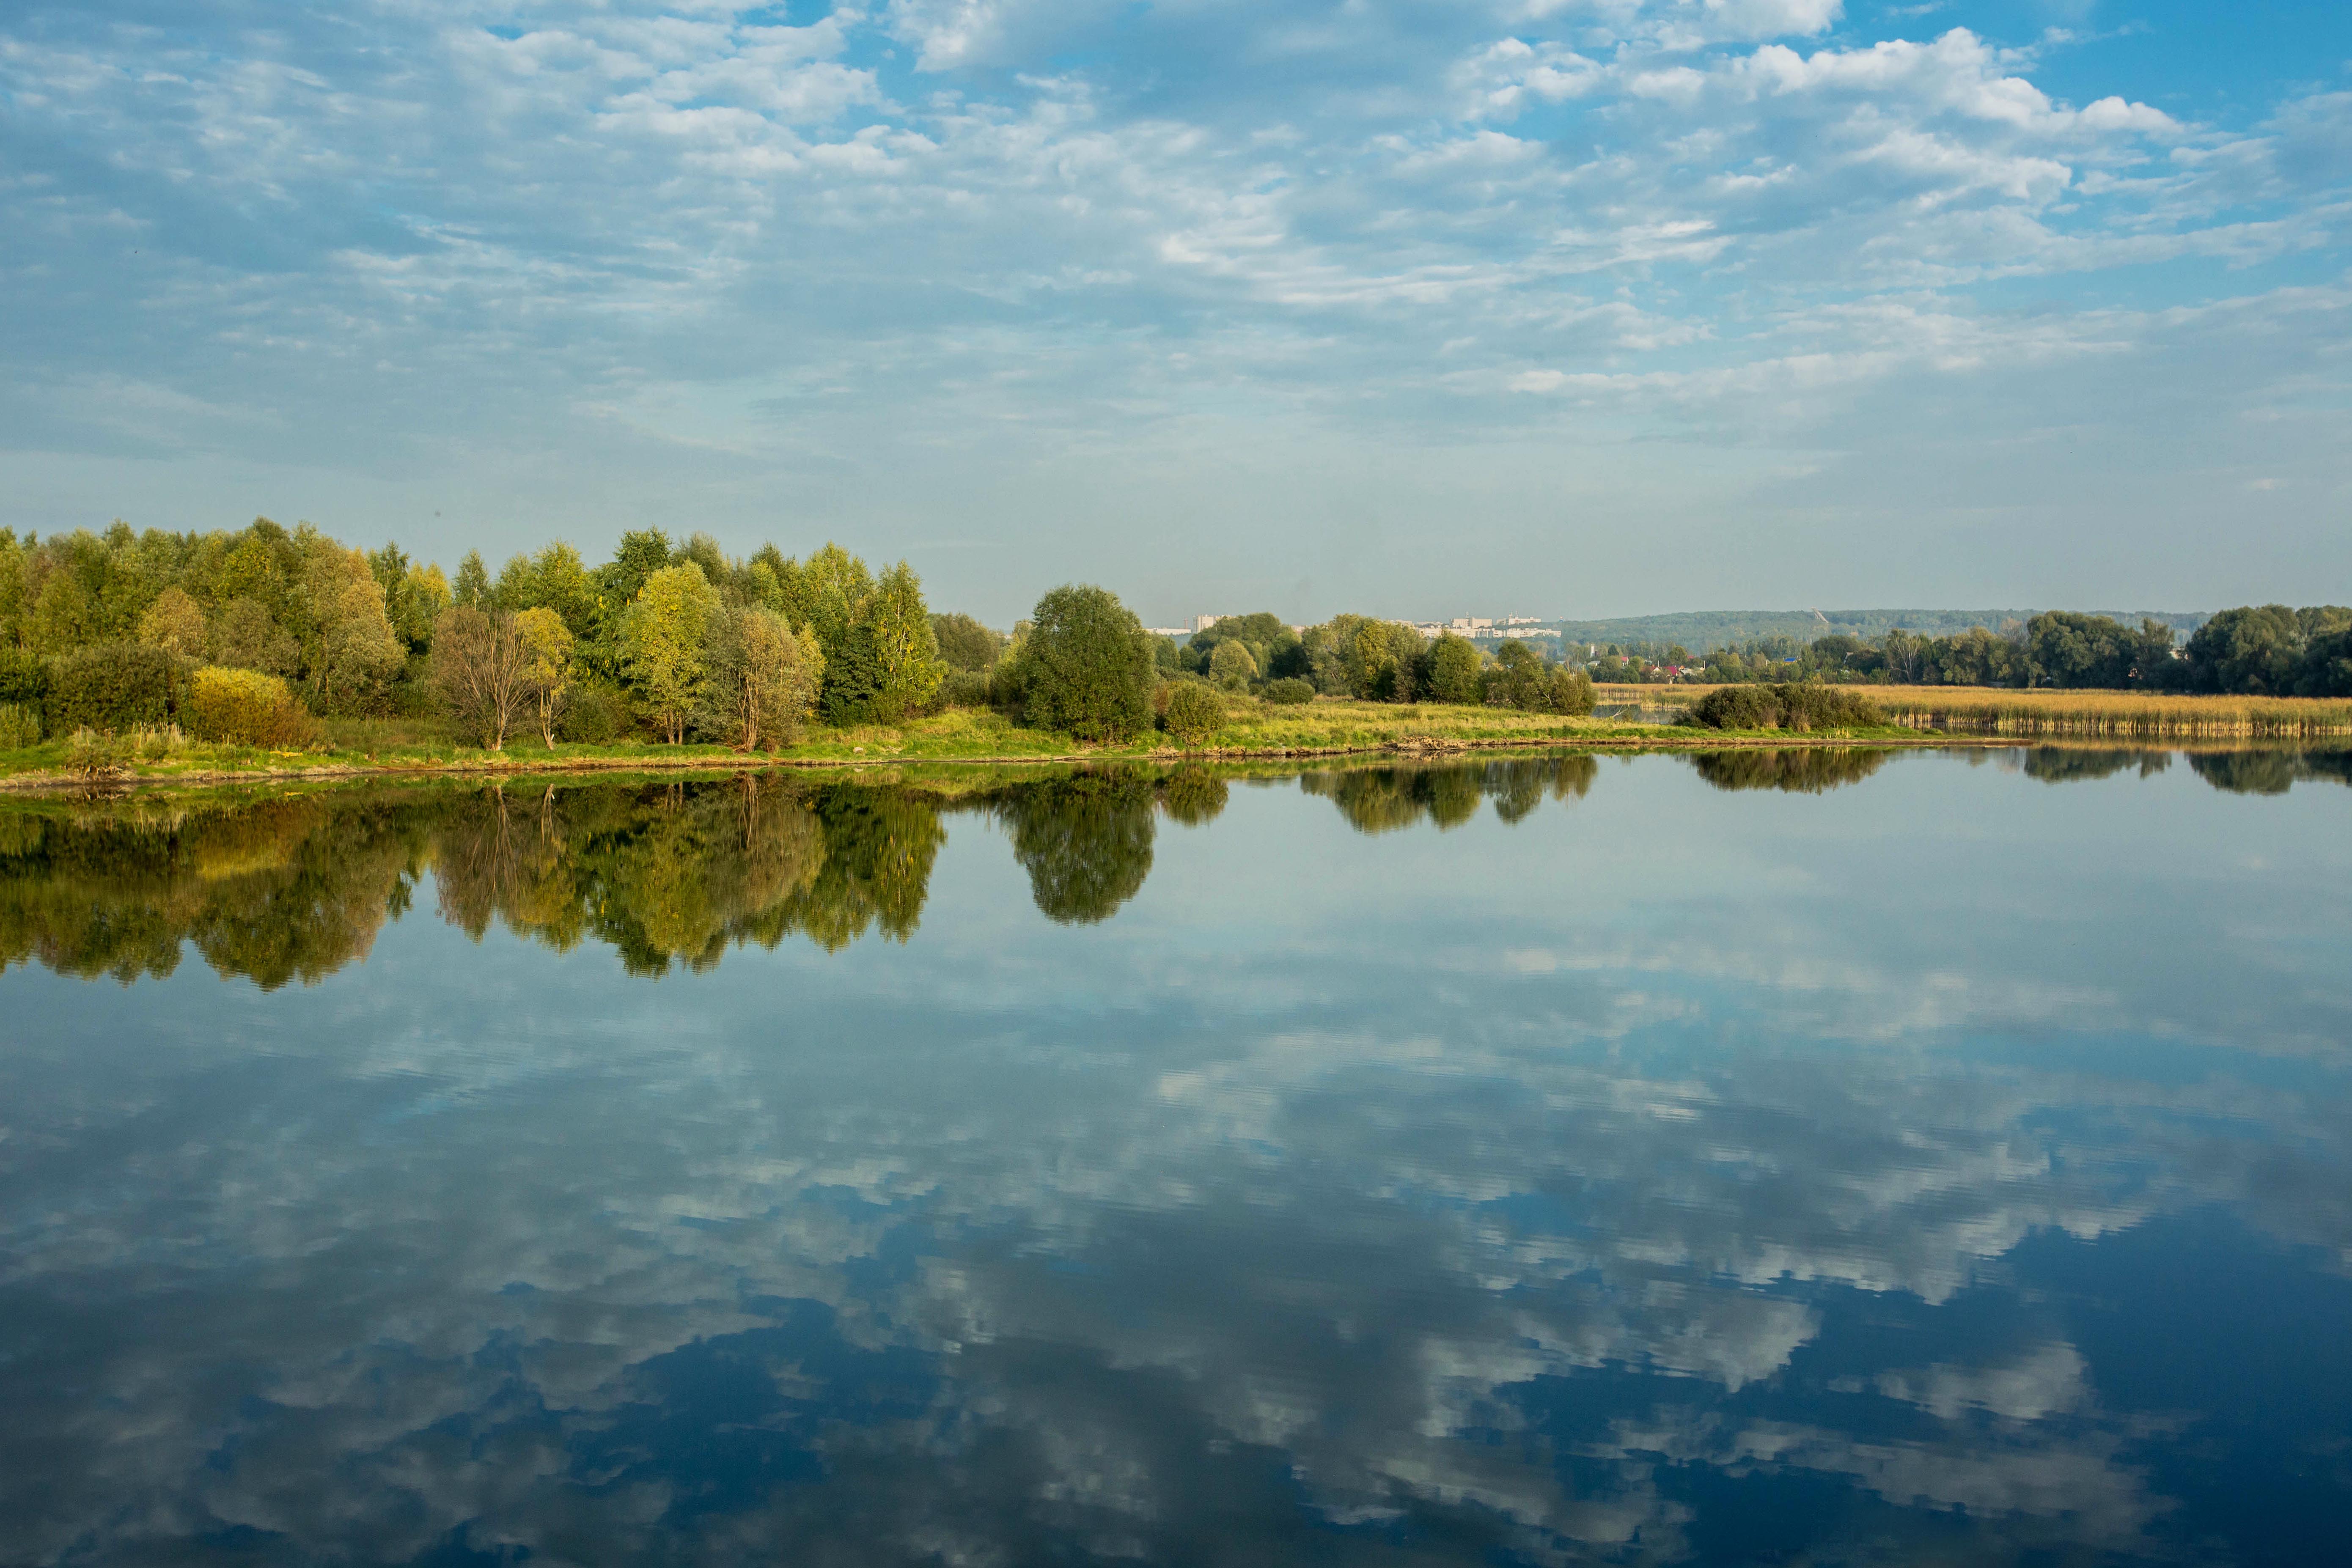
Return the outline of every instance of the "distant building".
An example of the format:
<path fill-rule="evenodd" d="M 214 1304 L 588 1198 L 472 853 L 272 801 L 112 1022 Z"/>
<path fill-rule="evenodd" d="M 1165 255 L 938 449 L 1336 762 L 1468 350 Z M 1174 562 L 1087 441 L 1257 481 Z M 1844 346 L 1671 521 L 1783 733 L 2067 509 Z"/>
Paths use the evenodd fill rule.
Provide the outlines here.
<path fill-rule="evenodd" d="M 1195 633 L 1205 630 L 1227 617 L 1222 615 L 1210 614 L 1194 616 L 1190 630 Z"/>

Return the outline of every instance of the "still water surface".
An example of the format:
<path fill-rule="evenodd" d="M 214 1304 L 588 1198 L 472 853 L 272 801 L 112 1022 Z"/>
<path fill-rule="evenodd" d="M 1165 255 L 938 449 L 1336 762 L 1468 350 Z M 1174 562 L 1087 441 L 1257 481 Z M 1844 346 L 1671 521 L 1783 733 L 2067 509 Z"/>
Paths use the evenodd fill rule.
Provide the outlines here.
<path fill-rule="evenodd" d="M 0 838 L 0 1563 L 2328 1563 L 2352 1558 L 2352 772 L 2344 756 L 2048 752 L 1549 758 L 1447 768 L 1079 776 L 979 789 L 954 773 L 877 788 L 819 779 L 362 791 L 254 803 L 8 807 Z"/>

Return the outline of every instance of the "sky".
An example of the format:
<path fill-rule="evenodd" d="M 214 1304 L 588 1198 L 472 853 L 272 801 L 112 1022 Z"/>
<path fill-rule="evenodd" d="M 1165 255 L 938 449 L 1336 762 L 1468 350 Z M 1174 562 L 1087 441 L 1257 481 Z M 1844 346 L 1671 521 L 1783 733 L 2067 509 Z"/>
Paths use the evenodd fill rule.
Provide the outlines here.
<path fill-rule="evenodd" d="M 912 561 L 934 604 L 1005 624 L 1061 581 L 1101 582 L 1156 625 L 1200 612 L 1615 615 L 1699 608 L 1916 605 L 2210 607 L 2352 599 L 2352 5 L 2176 0 L 882 0 L 865 5 L 501 0 L 11 0 L 0 8 L 0 526 L 236 528 L 258 513 L 438 559 L 504 555 L 562 537 L 600 559 L 626 527 Z"/>

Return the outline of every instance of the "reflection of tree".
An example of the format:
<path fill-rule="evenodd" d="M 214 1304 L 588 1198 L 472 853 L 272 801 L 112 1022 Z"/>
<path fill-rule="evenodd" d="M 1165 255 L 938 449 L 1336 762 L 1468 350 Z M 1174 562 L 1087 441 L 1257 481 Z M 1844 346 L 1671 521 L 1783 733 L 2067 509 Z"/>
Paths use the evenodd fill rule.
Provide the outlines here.
<path fill-rule="evenodd" d="M 1091 923 L 1106 920 L 1140 889 L 1152 864 L 1155 830 L 1153 789 L 1139 773 L 1119 770 L 1081 773 L 1050 783 L 1016 787 L 997 804 L 997 811 L 1012 830 L 1015 857 L 1029 873 L 1035 904 L 1048 918 L 1062 923 Z"/>
<path fill-rule="evenodd" d="M 425 855 L 415 811 L 376 801 L 333 814 L 310 800 L 280 800 L 242 808 L 186 809 L 139 802 L 121 811 L 18 816 L 0 845 L 0 963 L 34 960 L 61 973 L 132 980 L 173 972 L 187 940 L 223 974 L 247 976 L 269 990 L 293 980 L 314 981 L 368 952 L 385 918 L 403 910 Z"/>
<path fill-rule="evenodd" d="M 832 952 L 840 950 L 877 924 L 883 935 L 905 942 L 918 927 L 932 867 L 946 835 L 936 805 L 913 794 L 841 783 L 818 791 L 812 805 L 822 832 L 824 862 L 814 881 L 789 910 L 790 923 Z"/>
<path fill-rule="evenodd" d="M 187 941 L 221 973 L 250 976 L 267 987 L 317 979 L 368 952 L 385 918 L 405 911 L 415 882 L 431 868 L 441 917 L 479 940 L 494 924 L 561 951 L 591 937 L 614 947 L 632 973 L 662 974 L 675 963 L 707 969 L 734 942 L 773 946 L 793 931 L 836 950 L 875 928 L 903 941 L 917 927 L 943 829 L 935 805 L 908 792 L 845 785 L 815 791 L 774 776 L 716 784 L 499 787 L 454 794 L 415 792 L 362 798 L 322 795 L 243 807 L 25 813 L 0 819 L 0 963 L 32 959 L 63 973 L 124 979 L 172 973 Z"/>
<path fill-rule="evenodd" d="M 1894 753 L 1883 749 L 1850 748 L 1759 748 L 1697 753 L 1690 758 L 1700 777 L 1716 788 L 1725 790 L 1770 789 L 1794 793 L 1822 793 L 1866 779 L 1885 764 Z"/>
<path fill-rule="evenodd" d="M 1229 790 L 1223 776 L 1205 767 L 1191 766 L 1178 768 L 1161 782 L 1161 802 L 1170 818 L 1186 826 L 1204 826 L 1222 813 L 1228 803 Z"/>
<path fill-rule="evenodd" d="M 1381 834 L 1430 820 L 1441 828 L 1452 828 L 1472 818 L 1481 799 L 1492 798 L 1499 819 L 1514 826 L 1530 815 L 1547 792 L 1559 802 L 1584 796 L 1598 773 L 1598 761 L 1587 753 L 1433 766 L 1370 768 L 1302 774 L 1301 786 L 1306 793 L 1331 799 L 1352 826 L 1365 834 Z"/>
<path fill-rule="evenodd" d="M 2231 793 L 2273 795 L 2285 794 L 2295 782 L 2328 781 L 2352 784 L 2352 752 L 2299 752 L 2270 749 L 2212 752 L 2191 752 L 2188 758 L 2192 770 L 2214 788 Z"/>
<path fill-rule="evenodd" d="M 2143 778 L 2166 770 L 2171 760 L 2170 752 L 2138 749 L 2099 749 L 2056 747 L 2034 747 L 2025 752 L 2022 770 L 2027 776 L 2048 784 L 2100 780 L 2136 767 Z"/>

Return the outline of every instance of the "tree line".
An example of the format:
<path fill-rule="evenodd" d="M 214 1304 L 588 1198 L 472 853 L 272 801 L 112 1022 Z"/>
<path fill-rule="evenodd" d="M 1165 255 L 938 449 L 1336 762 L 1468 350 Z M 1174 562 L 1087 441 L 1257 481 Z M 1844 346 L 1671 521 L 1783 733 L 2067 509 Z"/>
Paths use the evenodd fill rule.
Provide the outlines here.
<path fill-rule="evenodd" d="M 699 532 L 679 544 L 657 529 L 624 532 L 611 559 L 593 565 L 563 542 L 509 559 L 496 573 L 474 552 L 450 575 L 389 543 L 370 552 L 349 547 L 312 527 L 258 520 L 238 531 L 83 531 L 40 539 L 0 529 L 0 750 L 65 733 L 179 724 L 205 739 L 290 746 L 317 739 L 316 718 L 448 715 L 486 748 L 502 749 L 513 736 L 600 744 L 632 735 L 767 749 L 793 741 L 807 721 L 889 723 L 950 705 L 999 707 L 1023 722 L 1108 742 L 1165 730 L 1184 744 L 1202 744 L 1225 719 L 1225 699 L 1245 695 L 1281 704 L 1328 696 L 1388 702 L 1483 703 L 1566 714 L 1591 711 L 1591 680 L 1517 642 L 1488 654 L 1457 636 L 1426 642 L 1408 625 L 1349 614 L 1297 631 L 1268 613 L 1230 617 L 1182 645 L 1150 634 L 1108 589 L 1074 584 L 1052 590 L 1008 636 L 961 614 L 933 614 L 908 563 L 876 570 L 834 543 L 795 559 L 769 543 L 739 559 Z"/>
<path fill-rule="evenodd" d="M 1781 636 L 1727 646 L 1699 656 L 1676 644 L 1662 648 L 1612 645 L 1598 652 L 1590 671 L 1601 682 L 1685 679 L 1717 684 L 1824 682 L 2147 690 L 2241 695 L 2352 697 L 2352 607 L 2270 605 L 2231 608 L 2213 615 L 2181 642 L 2169 624 L 2148 617 L 2134 627 L 2106 616 L 2053 610 L 1991 628 L 1932 637 L 1896 628 L 1873 638 L 1836 632 L 1804 642 Z"/>

